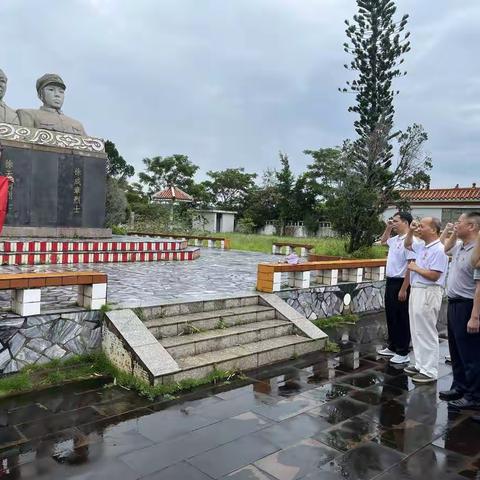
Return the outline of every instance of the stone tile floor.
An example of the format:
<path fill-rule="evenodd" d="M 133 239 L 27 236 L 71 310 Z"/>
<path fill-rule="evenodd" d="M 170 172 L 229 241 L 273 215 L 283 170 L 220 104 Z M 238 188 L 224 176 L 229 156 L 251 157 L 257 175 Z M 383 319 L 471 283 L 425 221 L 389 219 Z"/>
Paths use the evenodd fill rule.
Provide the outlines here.
<path fill-rule="evenodd" d="M 263 261 L 278 261 L 284 257 L 252 252 L 245 252 L 233 250 L 226 251 L 202 248 L 200 258 L 194 261 L 178 262 L 147 262 L 56 265 L 12 266 L 0 266 L 0 273 L 44 271 L 87 270 L 101 271 L 108 274 L 108 303 L 130 307 L 156 305 L 165 302 L 180 300 L 195 300 L 209 297 L 229 295 L 233 292 L 240 293 L 255 291 L 257 264 Z M 56 287 L 42 289 L 42 310 L 67 308 L 76 303 L 76 287 Z M 10 291 L 0 291 L 0 310 L 7 311 L 10 304 Z"/>
<path fill-rule="evenodd" d="M 168 402 L 152 403 L 118 387 L 105 387 L 101 381 L 95 381 L 0 401 L 0 479 L 114 479 L 207 480 L 211 479 L 262 480 L 325 479 L 395 480 L 480 478 L 480 424 L 472 420 L 472 411 L 460 414 L 449 411 L 445 402 L 439 401 L 438 390 L 450 387 L 452 369 L 442 363 L 438 384 L 417 386 L 402 372 L 374 354 L 375 345 L 361 346 L 347 345 L 340 354 L 320 353 L 247 374 L 248 378 L 225 386 L 205 388 Z M 441 346 L 443 356 L 447 346 L 444 341 Z"/>

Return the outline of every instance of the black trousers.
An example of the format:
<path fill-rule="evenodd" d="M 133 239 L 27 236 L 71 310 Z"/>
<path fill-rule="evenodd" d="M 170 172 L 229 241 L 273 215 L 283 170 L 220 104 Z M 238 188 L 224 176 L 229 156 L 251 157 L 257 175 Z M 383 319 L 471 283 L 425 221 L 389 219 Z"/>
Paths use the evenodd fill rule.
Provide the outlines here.
<path fill-rule="evenodd" d="M 398 294 L 403 283 L 403 278 L 386 278 L 385 302 L 385 308 L 387 325 L 389 340 L 388 348 L 397 354 L 403 356 L 409 354 L 409 349 L 411 337 L 410 330 L 408 307 L 408 299 L 410 292 L 408 288 L 406 301 L 402 302 L 398 300 Z"/>
<path fill-rule="evenodd" d="M 467 299 L 448 299 L 448 336 L 449 346 L 452 363 L 453 379 L 452 388 L 464 394 L 467 399 L 473 401 L 480 402 L 480 333 L 472 334 L 467 332 L 467 324 L 470 318 L 473 306 L 473 300 Z"/>

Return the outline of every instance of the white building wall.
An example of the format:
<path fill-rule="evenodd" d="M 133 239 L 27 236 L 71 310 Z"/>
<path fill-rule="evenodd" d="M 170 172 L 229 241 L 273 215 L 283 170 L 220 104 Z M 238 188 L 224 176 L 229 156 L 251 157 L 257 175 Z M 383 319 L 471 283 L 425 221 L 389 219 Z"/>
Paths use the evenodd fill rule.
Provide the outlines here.
<path fill-rule="evenodd" d="M 420 218 L 429 216 L 434 217 L 440 218 L 441 221 L 445 221 L 442 217 L 442 209 L 449 210 L 471 210 L 480 211 L 480 205 L 478 204 L 467 205 L 455 204 L 451 204 L 436 206 L 435 205 L 431 206 L 426 205 L 418 206 L 413 205 L 411 212 L 414 218 L 418 217 Z M 388 208 L 382 215 L 383 220 L 386 220 L 395 214 L 399 210 L 395 208 Z"/>
<path fill-rule="evenodd" d="M 221 214 L 220 225 L 220 232 L 225 233 L 234 231 L 234 227 L 235 213 L 226 211 L 199 211 L 195 216 L 192 221 L 192 228 L 199 230 L 203 230 L 207 232 L 212 232 L 212 233 L 217 231 L 217 213 L 219 217 Z"/>
<path fill-rule="evenodd" d="M 223 213 L 222 215 L 222 219 L 221 232 L 227 233 L 228 232 L 233 232 L 234 230 L 234 224 L 235 214 Z"/>
<path fill-rule="evenodd" d="M 209 232 L 216 232 L 216 214 L 213 212 L 199 212 L 199 214 L 195 216 L 192 222 L 193 229 L 199 230 L 203 230 Z"/>
<path fill-rule="evenodd" d="M 261 235 L 275 235 L 277 230 L 275 225 L 271 224 L 267 224 L 262 227 L 263 228 L 258 229 L 258 231 L 257 233 Z"/>
<path fill-rule="evenodd" d="M 442 206 L 437 207 L 433 206 L 434 207 L 423 206 L 417 207 L 413 206 L 411 212 L 412 216 L 421 218 L 429 216 L 433 217 L 437 217 L 441 219 L 442 210 Z M 383 214 L 382 216 L 385 221 L 389 218 L 393 216 L 398 210 L 397 208 L 388 208 Z"/>

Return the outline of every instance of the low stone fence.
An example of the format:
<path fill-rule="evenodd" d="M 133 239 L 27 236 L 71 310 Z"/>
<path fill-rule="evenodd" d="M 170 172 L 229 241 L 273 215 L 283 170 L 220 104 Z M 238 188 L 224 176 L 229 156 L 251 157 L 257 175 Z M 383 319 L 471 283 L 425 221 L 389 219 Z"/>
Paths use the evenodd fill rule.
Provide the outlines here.
<path fill-rule="evenodd" d="M 324 285 L 333 286 L 343 282 L 360 283 L 367 281 L 384 281 L 385 274 L 386 259 L 369 259 L 365 260 L 341 260 L 308 262 L 296 264 L 276 263 L 259 263 L 257 270 L 257 290 L 270 293 L 296 288 L 306 289 L 316 285 Z"/>
<path fill-rule="evenodd" d="M 349 313 L 382 312 L 384 308 L 385 281 L 378 281 L 379 282 L 344 283 L 334 286 L 320 286 L 309 288 L 283 290 L 275 293 L 298 312 L 311 320 Z"/>
<path fill-rule="evenodd" d="M 166 232 L 160 232 L 156 233 L 148 232 L 128 232 L 128 235 L 132 235 L 148 237 L 164 238 L 168 238 L 184 240 L 188 241 L 188 245 L 199 246 L 207 246 L 205 247 L 210 248 L 231 249 L 230 239 L 223 237 L 218 237 L 201 235 L 179 234 L 174 234 Z"/>
<path fill-rule="evenodd" d="M 316 247 L 312 244 L 294 242 L 274 241 L 272 244 L 272 254 L 275 255 L 283 255 L 281 254 L 287 255 L 294 251 L 296 247 L 299 248 L 301 257 L 307 257 L 310 253 L 310 251 Z"/>

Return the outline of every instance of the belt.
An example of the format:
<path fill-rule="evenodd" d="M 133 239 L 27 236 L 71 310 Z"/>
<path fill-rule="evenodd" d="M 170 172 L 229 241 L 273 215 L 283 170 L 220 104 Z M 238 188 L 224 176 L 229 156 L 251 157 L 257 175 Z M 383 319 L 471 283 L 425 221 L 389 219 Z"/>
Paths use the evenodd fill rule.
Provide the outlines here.
<path fill-rule="evenodd" d="M 462 297 L 456 297 L 454 298 L 448 297 L 448 302 L 451 303 L 473 303 L 473 299 L 466 298 Z"/>

